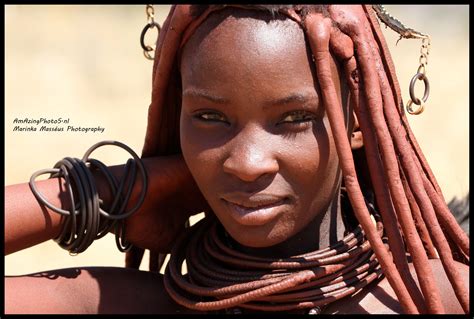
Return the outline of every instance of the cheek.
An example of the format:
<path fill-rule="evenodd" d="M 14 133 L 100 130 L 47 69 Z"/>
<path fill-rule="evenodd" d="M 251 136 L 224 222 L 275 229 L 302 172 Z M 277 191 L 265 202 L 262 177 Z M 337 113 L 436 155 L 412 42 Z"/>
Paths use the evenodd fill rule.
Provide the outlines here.
<path fill-rule="evenodd" d="M 333 139 L 327 120 L 325 118 L 323 121 L 317 122 L 313 125 L 313 129 L 307 133 L 294 140 L 289 147 L 285 161 L 289 166 L 287 170 L 289 174 L 293 175 L 295 180 L 300 181 L 294 184 L 299 186 L 299 194 L 311 193 L 314 188 L 318 188 L 334 175 L 334 171 L 338 167 L 337 156 Z"/>
<path fill-rule="evenodd" d="M 190 119 L 181 116 L 180 129 L 180 140 L 183 157 L 191 173 L 204 196 L 208 199 L 208 193 L 211 192 L 212 181 L 215 180 L 216 174 L 222 162 L 222 148 L 215 144 L 215 140 L 207 136 L 200 130 L 193 129 Z"/>
<path fill-rule="evenodd" d="M 294 219 L 301 221 L 306 221 L 310 220 L 321 211 L 325 209 L 333 197 L 338 181 L 339 163 L 334 141 L 326 118 L 324 121 L 314 125 L 312 134 L 307 134 L 302 138 L 294 141 L 293 150 L 288 156 L 287 162 L 289 166 L 287 170 L 294 192 L 297 196 L 299 209 L 295 212 Z"/>

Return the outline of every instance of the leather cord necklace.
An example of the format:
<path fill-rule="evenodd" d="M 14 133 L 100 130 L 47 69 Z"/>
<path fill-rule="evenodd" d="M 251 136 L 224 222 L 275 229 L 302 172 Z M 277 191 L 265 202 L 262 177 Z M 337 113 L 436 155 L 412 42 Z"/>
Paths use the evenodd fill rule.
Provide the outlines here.
<path fill-rule="evenodd" d="M 259 257 L 242 253 L 232 248 L 223 240 L 225 231 L 215 217 L 208 216 L 186 231 L 173 247 L 170 260 L 166 268 L 164 279 L 165 287 L 169 294 L 177 303 L 189 308 L 201 311 L 210 311 L 227 309 L 235 313 L 241 311 L 237 307 L 253 311 L 308 311 L 314 313 L 320 312 L 321 307 L 347 296 L 354 294 L 367 285 L 382 276 L 381 268 L 360 225 L 349 231 L 343 239 L 329 247 L 297 256 L 276 259 Z M 372 211 L 378 234 L 383 237 L 383 225 L 379 215 Z M 185 260 L 188 273 L 183 275 L 181 269 Z"/>

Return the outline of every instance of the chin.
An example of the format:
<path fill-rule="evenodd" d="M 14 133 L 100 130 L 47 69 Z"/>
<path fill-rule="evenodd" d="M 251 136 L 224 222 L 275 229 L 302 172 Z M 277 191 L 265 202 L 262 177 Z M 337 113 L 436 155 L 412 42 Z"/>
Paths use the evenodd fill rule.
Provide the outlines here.
<path fill-rule="evenodd" d="M 224 227 L 231 237 L 241 245 L 248 247 L 255 248 L 261 248 L 270 247 L 281 243 L 290 238 L 285 234 L 280 233 L 282 232 L 275 231 L 275 223 L 271 223 L 271 225 L 259 226 L 251 226 L 235 227 L 235 225 L 232 225 L 231 230 L 223 224 Z"/>

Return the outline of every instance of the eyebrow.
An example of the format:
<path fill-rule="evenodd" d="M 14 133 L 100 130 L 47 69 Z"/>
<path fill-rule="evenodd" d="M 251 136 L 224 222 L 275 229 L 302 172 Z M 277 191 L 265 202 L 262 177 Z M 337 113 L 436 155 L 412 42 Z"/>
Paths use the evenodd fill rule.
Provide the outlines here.
<path fill-rule="evenodd" d="M 270 101 L 266 103 L 265 104 L 263 108 L 265 109 L 273 106 L 282 105 L 293 103 L 295 102 L 304 103 L 314 100 L 314 101 L 318 102 L 318 96 L 313 94 L 297 93 L 291 93 L 290 95 Z"/>
<path fill-rule="evenodd" d="M 318 95 L 296 92 L 284 97 L 272 100 L 266 102 L 262 109 L 265 109 L 280 105 L 284 105 L 296 102 L 305 103 L 314 100 L 318 103 Z M 227 99 L 213 94 L 206 90 L 194 88 L 187 88 L 183 93 L 183 97 L 196 97 L 203 98 L 218 104 L 227 104 L 231 102 Z"/>
<path fill-rule="evenodd" d="M 218 96 L 215 95 L 205 90 L 193 88 L 187 88 L 183 93 L 183 97 L 189 96 L 190 97 L 197 97 L 206 99 L 218 104 L 224 104 L 229 103 L 229 100 L 225 98 Z"/>

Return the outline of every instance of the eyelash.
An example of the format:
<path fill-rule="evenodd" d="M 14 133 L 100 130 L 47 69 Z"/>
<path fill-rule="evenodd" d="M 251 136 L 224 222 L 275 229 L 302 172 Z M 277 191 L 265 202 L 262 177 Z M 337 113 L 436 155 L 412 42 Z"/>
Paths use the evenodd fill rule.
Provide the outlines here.
<path fill-rule="evenodd" d="M 313 113 L 302 110 L 297 110 L 299 111 L 294 111 L 284 114 L 283 119 L 276 124 L 278 125 L 282 124 L 303 125 L 307 124 L 315 119 L 315 115 Z M 200 121 L 207 122 L 221 122 L 226 124 L 230 124 L 226 119 L 224 115 L 218 112 L 212 111 L 202 111 L 192 116 Z M 295 117 L 297 119 L 287 120 L 288 117 Z"/>
<path fill-rule="evenodd" d="M 285 124 L 302 125 L 309 122 L 314 120 L 315 119 L 315 115 L 313 113 L 302 110 L 297 110 L 299 111 L 295 111 L 287 113 L 283 116 L 283 120 L 278 123 L 279 124 Z M 298 119 L 290 120 L 285 119 L 292 116 L 295 117 L 299 117 Z"/>
<path fill-rule="evenodd" d="M 213 111 L 202 111 L 192 116 L 195 118 L 201 121 L 208 122 L 222 122 L 227 124 L 231 124 L 225 119 L 225 116 L 220 113 Z M 209 118 L 206 118 L 206 116 L 210 116 L 219 117 L 222 119 Z"/>

